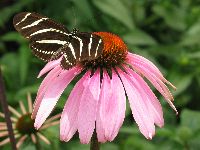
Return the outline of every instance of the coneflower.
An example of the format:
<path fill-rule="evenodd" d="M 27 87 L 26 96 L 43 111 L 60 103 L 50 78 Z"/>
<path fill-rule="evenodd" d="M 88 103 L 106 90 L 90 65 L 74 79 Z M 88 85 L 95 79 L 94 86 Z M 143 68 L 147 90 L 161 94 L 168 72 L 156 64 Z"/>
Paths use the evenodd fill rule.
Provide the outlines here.
<path fill-rule="evenodd" d="M 39 77 L 49 72 L 43 81 L 38 91 L 34 106 L 32 117 L 35 118 L 35 126 L 38 130 L 42 125 L 53 109 L 64 90 L 75 77 L 81 73 L 85 73 L 76 84 L 70 94 L 62 112 L 60 124 L 60 138 L 64 141 L 69 141 L 77 130 L 79 132 L 79 136 L 81 143 L 89 143 L 95 128 L 98 140 L 100 142 L 112 141 L 117 135 L 125 117 L 126 103 L 126 95 L 127 95 L 134 119 L 139 127 L 140 132 L 148 139 L 152 139 L 155 133 L 155 125 L 162 127 L 164 124 L 163 113 L 161 105 L 157 98 L 145 81 L 144 78 L 148 79 L 151 83 L 163 96 L 172 108 L 177 112 L 176 108 L 173 104 L 173 97 L 167 86 L 168 85 L 175 89 L 175 88 L 170 82 L 165 79 L 160 71 L 152 62 L 141 56 L 129 52 L 127 47 L 121 38 L 111 33 L 103 32 L 95 32 L 91 34 L 101 37 L 103 44 L 103 50 L 101 55 L 97 59 L 91 60 L 86 60 L 78 63 L 70 69 L 66 70 L 61 67 L 61 58 L 57 60 L 49 62 L 40 72 Z"/>
<path fill-rule="evenodd" d="M 31 138 L 32 142 L 35 144 L 40 140 L 44 141 L 46 144 L 50 144 L 50 142 L 46 136 L 42 134 L 42 131 L 48 128 L 49 127 L 56 125 L 59 123 L 60 114 L 54 116 L 46 120 L 46 121 L 40 129 L 40 130 L 36 130 L 34 127 L 34 120 L 31 119 L 32 108 L 32 104 L 31 95 L 28 93 L 27 97 L 28 107 L 27 109 L 21 100 L 20 102 L 19 100 L 20 112 L 18 111 L 14 108 L 10 106 L 9 107 L 10 112 L 14 115 L 11 118 L 12 123 L 14 130 L 15 137 L 17 140 L 17 148 L 19 148 L 23 143 L 26 139 Z M 9 134 L 7 130 L 6 122 L 0 122 L 0 137 L 1 141 L 0 142 L 0 146 L 2 146 L 10 142 L 8 135 Z M 3 118 L 4 118 L 4 114 L 0 112 L 0 117 Z"/>

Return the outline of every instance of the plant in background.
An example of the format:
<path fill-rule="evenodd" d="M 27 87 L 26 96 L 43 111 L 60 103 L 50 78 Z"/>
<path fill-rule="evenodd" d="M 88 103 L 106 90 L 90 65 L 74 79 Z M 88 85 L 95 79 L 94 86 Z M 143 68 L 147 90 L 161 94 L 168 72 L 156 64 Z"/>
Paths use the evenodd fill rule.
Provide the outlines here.
<path fill-rule="evenodd" d="M 15 137 L 17 140 L 17 148 L 19 148 L 23 143 L 26 139 L 31 138 L 32 142 L 35 144 L 36 144 L 41 140 L 47 144 L 50 144 L 50 142 L 46 137 L 46 136 L 42 134 L 42 131 L 52 126 L 59 124 L 59 123 L 58 119 L 60 118 L 60 114 L 54 116 L 48 119 L 40 129 L 41 130 L 36 130 L 34 127 L 34 120 L 31 119 L 32 107 L 32 103 L 31 96 L 28 92 L 27 98 L 28 106 L 28 108 L 25 107 L 22 101 L 19 101 L 20 110 L 21 112 L 18 111 L 14 108 L 10 106 L 9 107 L 10 112 L 14 115 L 11 117 L 12 123 L 12 125 L 14 129 L 14 133 Z M 8 139 L 8 134 L 6 122 L 0 122 L 0 137 L 1 141 L 0 142 L 0 146 L 2 146 L 10 142 L 9 137 Z M 2 113 L 0 113 L 0 117 L 3 118 L 4 118 L 4 114 Z"/>

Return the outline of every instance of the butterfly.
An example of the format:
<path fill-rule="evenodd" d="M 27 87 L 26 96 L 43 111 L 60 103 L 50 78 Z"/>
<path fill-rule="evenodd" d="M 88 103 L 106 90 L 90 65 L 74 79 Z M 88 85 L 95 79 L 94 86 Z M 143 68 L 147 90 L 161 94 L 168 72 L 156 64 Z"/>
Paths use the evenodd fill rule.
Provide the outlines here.
<path fill-rule="evenodd" d="M 87 32 L 80 32 L 75 28 L 71 32 L 63 25 L 43 15 L 33 12 L 22 12 L 15 15 L 13 19 L 13 23 L 16 30 L 23 36 L 30 41 L 30 47 L 32 50 L 33 54 L 42 60 L 47 62 L 58 59 L 62 57 L 60 65 L 64 69 L 69 69 L 81 62 L 87 60 L 94 60 L 98 58 L 102 54 L 103 48 L 103 41 L 100 36 Z"/>

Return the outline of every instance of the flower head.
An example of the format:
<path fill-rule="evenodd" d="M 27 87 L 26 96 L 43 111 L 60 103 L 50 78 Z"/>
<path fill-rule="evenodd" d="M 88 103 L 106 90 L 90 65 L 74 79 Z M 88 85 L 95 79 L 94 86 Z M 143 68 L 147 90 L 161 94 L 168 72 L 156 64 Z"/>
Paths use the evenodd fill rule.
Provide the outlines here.
<path fill-rule="evenodd" d="M 32 107 L 32 102 L 30 94 L 29 93 L 27 97 L 28 107 L 28 111 L 25 107 L 22 101 L 19 101 L 21 112 L 19 112 L 14 108 L 10 106 L 9 107 L 10 112 L 15 116 L 13 116 L 11 117 L 12 125 L 14 129 L 14 134 L 16 139 L 18 139 L 17 144 L 17 148 L 19 148 L 23 143 L 26 139 L 31 138 L 32 142 L 35 143 L 39 140 L 39 139 L 43 141 L 47 144 L 50 144 L 50 141 L 40 132 L 45 129 L 46 129 L 51 126 L 57 125 L 59 123 L 58 118 L 60 118 L 60 114 L 54 116 L 46 120 L 46 121 L 42 127 L 41 126 L 40 130 L 36 130 L 34 127 L 34 120 L 31 119 Z M 1 141 L 0 142 L 0 146 L 2 146 L 10 142 L 10 140 L 8 136 L 8 134 L 6 122 L 0 122 L 0 138 L 4 139 Z M 0 113 L 0 117 L 3 118 L 4 118 L 4 114 L 2 113 Z"/>
<path fill-rule="evenodd" d="M 36 99 L 32 116 L 35 120 L 35 127 L 39 129 L 53 109 L 64 90 L 73 79 L 78 75 L 83 72 L 85 73 L 80 80 L 76 83 L 67 100 L 62 113 L 60 123 L 60 138 L 64 141 L 69 141 L 77 130 L 79 132 L 79 136 L 81 143 L 89 143 L 90 140 L 95 129 L 96 129 L 98 141 L 101 142 L 111 141 L 116 137 L 125 117 L 126 103 L 126 96 L 127 94 L 133 116 L 141 132 L 147 139 L 151 139 L 155 133 L 155 125 L 162 127 L 164 124 L 163 114 L 161 105 L 157 98 L 145 81 L 143 77 L 149 80 L 154 87 L 161 93 L 172 108 L 177 112 L 176 108 L 173 104 L 173 97 L 168 88 L 167 84 L 175 88 L 170 82 L 165 79 L 160 71 L 152 62 L 141 56 L 128 52 L 128 49 L 124 42 L 117 36 L 111 33 L 103 32 L 95 32 L 94 34 L 98 35 L 103 39 L 104 48 L 101 56 L 94 60 L 86 60 L 78 64 L 69 70 L 64 70 L 60 65 L 61 58 L 57 60 L 49 62 L 40 72 L 39 77 L 49 72 L 40 86 Z"/>

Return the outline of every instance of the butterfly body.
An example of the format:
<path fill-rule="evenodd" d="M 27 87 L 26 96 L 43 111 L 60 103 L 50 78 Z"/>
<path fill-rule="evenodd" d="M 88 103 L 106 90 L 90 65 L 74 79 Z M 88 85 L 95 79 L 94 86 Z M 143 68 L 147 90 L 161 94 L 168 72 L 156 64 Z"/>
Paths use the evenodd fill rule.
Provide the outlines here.
<path fill-rule="evenodd" d="M 58 59 L 62 56 L 61 65 L 63 69 L 69 69 L 74 66 L 78 63 L 87 60 L 94 60 L 98 58 L 102 54 L 103 48 L 103 42 L 100 36 L 92 33 L 84 32 L 79 32 L 76 28 L 71 32 L 61 24 L 57 23 L 51 19 L 39 14 L 27 12 L 23 12 L 16 15 L 13 20 L 13 23 L 17 31 L 21 33 L 24 37 L 30 41 L 30 47 L 34 55 L 41 59 L 45 61 L 49 61 Z"/>

